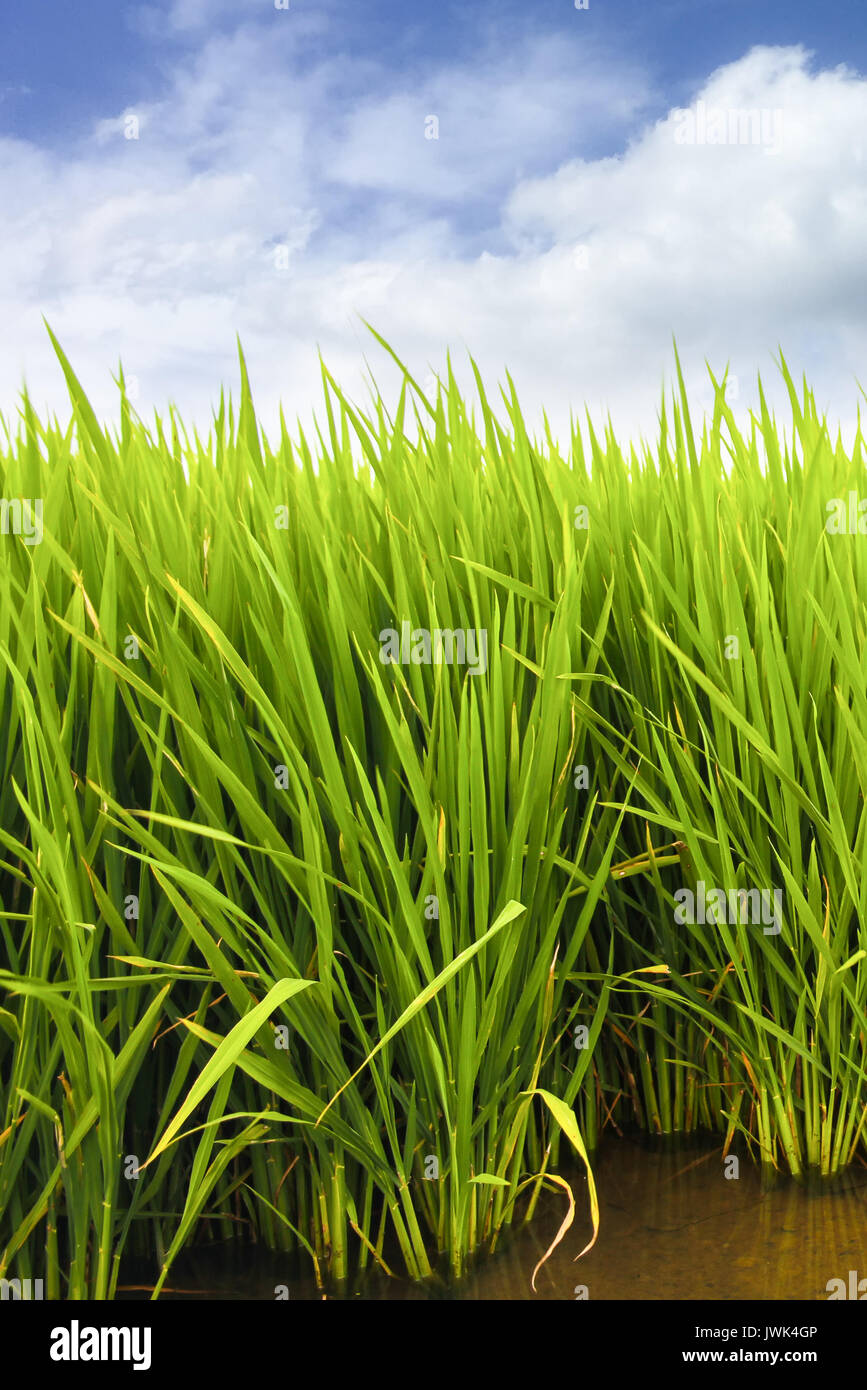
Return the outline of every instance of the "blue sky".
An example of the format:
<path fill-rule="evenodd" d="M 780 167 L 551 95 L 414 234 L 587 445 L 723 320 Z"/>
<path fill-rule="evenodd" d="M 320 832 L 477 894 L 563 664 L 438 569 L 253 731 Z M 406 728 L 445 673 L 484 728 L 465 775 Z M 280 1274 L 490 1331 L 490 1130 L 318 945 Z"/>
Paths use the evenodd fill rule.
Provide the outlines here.
<path fill-rule="evenodd" d="M 464 382 L 469 350 L 493 384 L 511 370 L 531 417 L 544 408 L 562 434 L 571 408 L 610 413 L 624 433 L 652 433 L 674 332 L 699 403 L 709 403 L 705 358 L 720 373 L 729 360 L 736 411 L 753 403 L 756 370 L 771 379 L 777 347 L 814 381 L 821 406 L 851 427 L 859 379 L 867 387 L 867 24 L 856 1 L 752 0 L 594 0 L 580 12 L 570 0 L 425 6 L 297 0 L 278 12 L 272 0 L 169 0 L 135 5 L 92 1 L 22 7 L 1 19 L 0 98 L 0 410 L 13 413 L 23 374 L 38 404 L 65 413 L 62 385 L 41 321 L 49 318 L 104 417 L 117 413 L 111 374 L 122 357 L 141 414 L 174 400 L 186 417 L 205 424 L 221 384 L 236 384 L 235 333 L 241 334 L 265 423 L 274 422 L 278 402 L 304 419 L 319 401 L 317 348 L 354 398 L 364 400 L 365 358 L 386 390 L 395 378 L 359 320 L 368 317 L 423 380 L 444 367 L 447 348 Z M 723 137 L 684 136 L 685 123 L 701 103 L 730 122 Z"/>
<path fill-rule="evenodd" d="M 583 16 L 567 0 L 533 0 L 531 4 L 491 0 L 411 6 L 391 0 L 356 0 L 338 5 L 314 0 L 291 0 L 290 14 L 329 17 L 310 47 L 322 57 L 335 50 L 370 55 L 407 70 L 446 65 L 456 58 L 471 58 L 480 37 L 545 31 L 570 44 L 576 40 L 576 21 L 592 23 L 594 36 L 635 55 L 652 71 L 662 91 L 679 101 L 679 89 L 759 44 L 805 44 L 826 67 L 846 62 L 867 70 L 867 23 L 860 0 L 830 0 L 820 5 L 802 0 L 599 0 Z M 108 108 L 151 98 L 163 79 L 166 63 L 197 49 L 206 31 L 229 33 L 239 21 L 271 23 L 271 6 L 217 3 L 183 7 L 168 2 L 144 6 L 109 0 L 85 0 L 69 5 L 57 0 L 50 6 L 30 4 L 3 14 L 0 56 L 0 89 L 5 92 L 2 132 L 61 146 L 105 115 Z"/>

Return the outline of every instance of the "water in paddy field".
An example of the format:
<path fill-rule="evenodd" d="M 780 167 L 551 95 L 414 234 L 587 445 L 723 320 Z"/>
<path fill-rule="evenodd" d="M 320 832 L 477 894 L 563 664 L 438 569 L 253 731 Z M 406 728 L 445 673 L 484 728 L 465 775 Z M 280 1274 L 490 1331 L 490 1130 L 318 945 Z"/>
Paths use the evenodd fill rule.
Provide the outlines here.
<path fill-rule="evenodd" d="M 580 1260 L 574 1259 L 592 1235 L 584 1171 L 561 1169 L 574 1188 L 577 1209 L 574 1224 L 537 1277 L 535 1294 L 530 1285 L 532 1271 L 554 1237 L 567 1209 L 566 1193 L 543 1194 L 532 1224 L 516 1227 L 492 1256 L 482 1256 L 460 1283 L 425 1286 L 373 1276 L 327 1297 L 372 1299 L 575 1300 L 586 1285 L 589 1300 L 827 1300 L 829 1280 L 867 1277 L 867 1169 L 855 1166 L 834 1183 L 813 1191 L 784 1177 L 764 1189 L 761 1172 L 742 1156 L 737 1179 L 726 1179 L 720 1147 L 708 1150 L 706 1141 L 667 1148 L 652 1139 L 612 1139 L 601 1146 L 594 1163 L 602 1224 L 596 1246 Z M 274 1300 L 276 1284 L 287 1284 L 290 1299 L 322 1299 L 312 1280 L 291 1258 L 246 1245 L 191 1252 L 173 1266 L 163 1298 Z"/>

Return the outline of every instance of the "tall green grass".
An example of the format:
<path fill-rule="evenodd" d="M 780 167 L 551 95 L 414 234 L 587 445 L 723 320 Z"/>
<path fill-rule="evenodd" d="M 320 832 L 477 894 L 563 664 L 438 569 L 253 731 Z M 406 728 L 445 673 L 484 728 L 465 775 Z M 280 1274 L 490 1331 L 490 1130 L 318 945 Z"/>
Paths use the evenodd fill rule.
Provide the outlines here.
<path fill-rule="evenodd" d="M 831 1173 L 864 1154 L 864 930 L 865 564 L 862 537 L 827 534 L 825 502 L 857 487 L 864 473 L 860 434 L 849 457 L 790 381 L 794 443 L 784 448 L 764 403 L 748 440 L 739 434 L 719 384 L 713 418 L 695 439 L 683 387 L 662 414 L 658 449 L 624 455 L 613 437 L 575 428 L 568 453 L 529 438 L 511 381 L 498 419 L 477 373 L 479 428 L 450 371 L 431 401 L 406 372 L 395 412 L 352 407 L 323 366 L 324 418 L 315 435 L 269 441 L 258 426 L 242 356 L 239 408 L 222 399 L 209 439 L 189 438 L 175 412 L 146 426 L 121 390 L 120 431 L 102 429 L 56 339 L 73 406 L 68 427 L 39 420 L 27 399 L 0 455 L 2 497 L 44 499 L 43 542 L 3 534 L 0 573 L 0 984 L 0 1276 L 45 1277 L 48 1297 L 113 1297 L 125 1256 L 155 1256 L 155 1297 L 183 1245 L 212 1237 L 252 1237 L 310 1260 L 321 1282 L 372 1266 L 422 1279 L 489 1249 L 577 1154 L 586 1165 L 594 1238 L 599 1217 L 589 1155 L 605 1128 L 717 1129 L 727 1144 L 739 1133 L 766 1166 Z M 676 925 L 673 893 L 700 880 L 730 888 L 783 889 L 782 927 Z M 414 628 L 486 631 L 487 669 L 474 676 L 461 664 L 382 664 L 379 634 L 408 620 Z"/>

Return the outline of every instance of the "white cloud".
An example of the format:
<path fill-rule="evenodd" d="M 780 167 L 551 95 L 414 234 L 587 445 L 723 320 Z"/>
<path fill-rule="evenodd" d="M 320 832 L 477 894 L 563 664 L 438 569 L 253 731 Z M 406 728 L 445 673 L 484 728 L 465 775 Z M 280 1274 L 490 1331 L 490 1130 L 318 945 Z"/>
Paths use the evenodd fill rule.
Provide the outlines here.
<path fill-rule="evenodd" d="M 386 96 L 372 94 L 347 113 L 325 144 L 328 177 L 349 185 L 398 193 L 453 199 L 479 195 L 514 180 L 519 165 L 548 166 L 566 148 L 582 147 L 590 134 L 597 139 L 623 131 L 649 101 L 648 81 L 623 61 L 606 68 L 590 45 L 577 51 L 559 41 L 540 36 L 497 59 L 480 60 L 437 73 Z M 425 124 L 432 116 L 438 124 L 436 138 L 425 134 Z"/>
<path fill-rule="evenodd" d="M 816 384 L 818 403 L 851 423 L 867 346 L 867 164 L 857 151 L 867 115 L 867 81 L 844 69 L 815 73 L 801 49 L 758 49 L 712 75 L 694 96 L 709 108 L 783 110 L 785 140 L 776 155 L 759 146 L 677 143 L 678 113 L 642 127 L 635 124 L 653 94 L 635 71 L 585 55 L 586 69 L 574 74 L 574 53 L 541 40 L 521 45 L 526 81 L 509 60 L 483 53 L 474 69 L 454 67 L 402 86 L 377 66 L 344 57 L 289 66 L 268 39 L 244 28 L 229 39 L 211 36 L 175 73 L 167 94 L 143 108 L 140 140 L 126 141 L 110 112 L 86 146 L 64 161 L 20 141 L 0 141 L 0 314 L 8 329 L 0 341 L 0 409 L 10 411 L 23 368 L 36 402 L 66 414 L 61 378 L 40 318 L 47 316 L 103 416 L 115 416 L 117 395 L 109 377 L 119 357 L 140 382 L 139 410 L 174 400 L 184 416 L 206 426 L 221 384 L 236 383 L 235 332 L 242 334 L 258 406 L 273 429 L 279 401 L 305 421 L 322 396 L 316 347 L 351 396 L 364 401 L 364 354 L 388 391 L 396 378 L 358 317 L 370 319 L 418 375 L 444 367 L 447 346 L 459 375 L 471 387 L 463 346 L 474 354 L 497 401 L 496 384 L 510 369 L 532 425 L 539 426 L 542 405 L 564 440 L 570 410 L 610 411 L 620 430 L 654 435 L 662 374 L 671 374 L 673 331 L 699 407 L 711 403 L 704 358 L 720 373 L 728 359 L 740 382 L 740 407 L 752 402 L 756 369 L 771 386 L 777 345 Z M 592 157 L 601 133 L 622 150 L 615 158 Z M 423 118 L 440 114 L 440 141 L 424 140 Z M 515 178 L 519 168 L 548 170 L 535 178 Z M 176 6 L 191 22 L 201 7 Z M 274 260 L 278 247 L 287 247 L 284 270 Z"/>

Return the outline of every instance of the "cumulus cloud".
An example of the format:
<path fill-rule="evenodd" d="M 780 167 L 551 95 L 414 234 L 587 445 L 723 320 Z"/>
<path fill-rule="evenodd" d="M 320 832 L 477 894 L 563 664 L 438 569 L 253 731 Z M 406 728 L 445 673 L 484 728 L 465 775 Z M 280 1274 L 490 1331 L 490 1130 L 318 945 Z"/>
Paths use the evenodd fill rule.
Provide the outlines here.
<path fill-rule="evenodd" d="M 464 384 L 472 383 L 463 348 L 472 352 L 492 386 L 509 367 L 533 425 L 545 406 L 555 431 L 566 435 L 570 409 L 609 412 L 622 433 L 654 433 L 661 381 L 672 365 L 673 332 L 699 406 L 711 403 L 703 361 L 738 376 L 737 414 L 751 402 L 755 371 L 771 379 L 777 345 L 816 382 L 818 402 L 851 428 L 867 340 L 867 284 L 862 247 L 867 243 L 867 160 L 858 143 L 867 113 L 867 81 L 849 70 L 815 71 L 802 48 L 758 48 L 709 76 L 688 108 L 651 119 L 652 84 L 623 60 L 600 62 L 600 52 L 539 38 L 522 44 L 520 69 L 509 54 L 491 49 L 473 67 L 454 65 L 402 79 L 342 53 L 300 61 L 304 39 L 277 46 L 261 27 L 245 26 L 229 37 L 208 32 L 153 101 L 135 112 L 108 112 L 85 143 L 62 159 L 23 141 L 0 141 L 0 312 L 8 328 L 0 343 L 0 408 L 9 413 L 23 369 L 35 399 L 65 414 L 62 385 L 40 318 L 49 318 L 105 419 L 117 415 L 110 375 L 119 357 L 138 384 L 140 412 L 173 400 L 185 416 L 205 427 L 221 385 L 236 381 L 235 334 L 240 333 L 265 423 L 274 428 L 279 402 L 306 421 L 322 397 L 316 347 L 352 397 L 364 401 L 365 354 L 386 390 L 395 390 L 395 374 L 359 321 L 362 314 L 386 336 L 417 376 L 443 368 L 448 347 Z M 194 30 L 205 11 L 191 0 L 177 0 L 174 21 Z M 438 115 L 438 139 L 425 139 L 425 117 Z M 124 137 L 129 114 L 139 117 L 138 140 Z M 770 113 L 764 127 L 741 117 L 750 111 Z"/>
<path fill-rule="evenodd" d="M 505 193 L 526 166 L 550 172 L 566 151 L 584 145 L 590 133 L 596 138 L 625 130 L 647 104 L 650 94 L 647 79 L 621 61 L 607 68 L 588 44 L 577 50 L 557 39 L 541 36 L 515 50 L 438 72 L 385 97 L 374 91 L 346 114 L 325 145 L 327 176 L 350 186 L 388 191 L 393 194 L 457 201 L 500 189 Z"/>
<path fill-rule="evenodd" d="M 839 410 L 849 412 L 856 393 L 852 378 L 867 345 L 867 280 L 863 247 L 867 244 L 867 167 L 857 138 L 867 119 L 867 81 L 844 68 L 811 74 L 804 50 L 760 48 L 712 75 L 690 107 L 691 129 L 683 111 L 672 111 L 632 141 L 622 156 L 594 161 L 571 160 L 550 177 L 524 181 L 510 196 L 504 217 L 515 233 L 550 249 L 538 255 L 563 266 L 562 282 L 591 325 L 608 326 L 608 340 L 623 341 L 628 361 L 669 329 L 689 354 L 711 355 L 719 364 L 730 357 L 751 373 L 780 344 L 810 370 L 822 392 L 832 394 Z M 568 276 L 566 250 L 572 238 L 581 240 L 589 269 L 583 280 Z M 698 143 L 697 116 L 704 112 L 705 141 Z M 716 113 L 718 141 L 710 144 L 710 117 Z"/>

